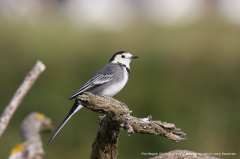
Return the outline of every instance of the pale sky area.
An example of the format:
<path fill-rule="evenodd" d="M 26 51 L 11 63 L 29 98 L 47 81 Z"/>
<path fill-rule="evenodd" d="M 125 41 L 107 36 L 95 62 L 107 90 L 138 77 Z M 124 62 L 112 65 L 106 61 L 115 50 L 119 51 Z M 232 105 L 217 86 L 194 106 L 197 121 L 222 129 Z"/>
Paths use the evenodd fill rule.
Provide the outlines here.
<path fill-rule="evenodd" d="M 37 21 L 39 17 L 46 16 L 50 14 L 58 14 L 67 18 L 75 24 L 79 25 L 92 26 L 92 25 L 107 28 L 122 27 L 127 26 L 136 20 L 143 19 L 150 23 L 154 23 L 160 25 L 177 25 L 175 24 L 186 25 L 195 22 L 210 13 L 214 13 L 227 21 L 236 24 L 240 25 L 240 0 L 203 0 L 199 1 L 195 0 L 147 0 L 114 0 L 116 1 L 108 0 L 41 0 L 43 1 L 35 0 L 0 0 L 0 15 L 11 21 L 18 21 L 25 20 L 31 22 Z"/>

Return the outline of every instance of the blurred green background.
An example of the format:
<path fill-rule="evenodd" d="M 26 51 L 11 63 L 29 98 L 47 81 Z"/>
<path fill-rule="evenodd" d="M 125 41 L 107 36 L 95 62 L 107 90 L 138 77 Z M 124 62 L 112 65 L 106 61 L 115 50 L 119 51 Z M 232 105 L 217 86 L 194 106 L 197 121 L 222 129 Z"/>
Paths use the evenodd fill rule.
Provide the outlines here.
<path fill-rule="evenodd" d="M 123 50 L 141 58 L 131 62 L 131 77 L 124 89 L 113 98 L 124 102 L 133 111 L 132 115 L 141 118 L 152 115 L 153 119 L 173 123 L 187 134 L 187 140 L 176 143 L 165 138 L 151 135 L 133 134 L 129 138 L 125 130 L 120 138 L 118 152 L 118 159 L 131 158 L 145 159 L 152 156 L 141 156 L 141 152 L 161 153 L 177 149 L 189 150 L 201 153 L 237 153 L 237 156 L 219 156 L 223 158 L 239 158 L 240 148 L 239 128 L 240 94 L 240 27 L 226 22 L 214 16 L 208 16 L 192 24 L 181 26 L 161 26 L 139 21 L 123 29 L 115 31 L 108 31 L 96 28 L 84 28 L 72 26 L 65 20 L 54 19 L 54 21 L 44 20 L 38 25 L 33 26 L 23 21 L 16 23 L 10 22 L 0 17 L 0 92 L 1 96 L 0 105 L 1 114 L 11 99 L 14 93 L 23 80 L 25 76 L 35 64 L 37 60 L 41 60 L 46 66 L 45 72 L 40 76 L 15 113 L 9 125 L 0 140 L 0 158 L 7 158 L 11 150 L 20 141 L 19 127 L 24 117 L 33 111 L 43 113 L 52 119 L 54 127 L 58 127 L 69 111 L 74 101 L 68 101 L 68 97 L 76 91 L 101 67 L 106 64 L 114 53 Z M 46 146 L 52 134 L 41 133 L 46 153 L 45 159 L 89 158 L 91 153 L 91 147 L 99 127 L 97 120 L 100 114 L 94 113 L 86 109 L 83 109 L 74 115 L 55 138 L 51 144 Z"/>

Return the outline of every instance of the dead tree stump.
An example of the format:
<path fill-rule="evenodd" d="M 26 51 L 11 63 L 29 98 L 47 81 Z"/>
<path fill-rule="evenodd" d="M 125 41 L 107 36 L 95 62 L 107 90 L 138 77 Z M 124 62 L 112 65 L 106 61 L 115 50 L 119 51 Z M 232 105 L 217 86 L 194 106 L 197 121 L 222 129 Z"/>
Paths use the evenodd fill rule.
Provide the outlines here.
<path fill-rule="evenodd" d="M 97 132 L 97 136 L 94 141 L 92 147 L 91 159 L 114 159 L 116 158 L 118 143 L 119 138 L 123 129 L 127 130 L 128 134 L 140 133 L 143 134 L 150 134 L 165 137 L 176 142 L 186 139 L 186 135 L 180 128 L 176 128 L 174 124 L 158 121 L 151 121 L 152 117 L 150 116 L 147 118 L 137 118 L 130 115 L 131 112 L 127 106 L 127 105 L 108 96 L 103 95 L 101 96 L 97 96 L 90 93 L 85 93 L 77 97 L 78 102 L 86 108 L 99 113 L 104 113 L 105 115 L 99 118 L 98 123 L 99 121 L 100 127 Z"/>

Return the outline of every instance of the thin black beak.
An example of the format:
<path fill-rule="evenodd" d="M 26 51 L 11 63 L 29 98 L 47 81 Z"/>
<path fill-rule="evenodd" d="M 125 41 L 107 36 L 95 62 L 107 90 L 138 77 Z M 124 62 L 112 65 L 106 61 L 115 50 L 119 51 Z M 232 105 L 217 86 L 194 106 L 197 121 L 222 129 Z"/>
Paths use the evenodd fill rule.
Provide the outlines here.
<path fill-rule="evenodd" d="M 131 56 L 131 60 L 132 59 L 140 58 L 138 56 Z"/>

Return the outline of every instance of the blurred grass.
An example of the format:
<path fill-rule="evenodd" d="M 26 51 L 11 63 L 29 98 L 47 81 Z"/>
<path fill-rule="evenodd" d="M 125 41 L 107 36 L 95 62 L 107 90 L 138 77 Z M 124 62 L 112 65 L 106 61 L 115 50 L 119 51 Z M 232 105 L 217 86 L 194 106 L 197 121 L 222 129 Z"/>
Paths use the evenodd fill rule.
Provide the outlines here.
<path fill-rule="evenodd" d="M 0 140 L 0 158 L 7 158 L 12 148 L 20 142 L 19 129 L 20 124 L 24 117 L 33 111 L 38 111 L 52 118 L 54 127 L 58 127 L 72 106 L 73 102 L 66 99 L 78 89 L 101 67 L 106 64 L 114 53 L 121 50 L 125 50 L 141 58 L 131 62 L 131 77 L 126 86 L 115 98 L 127 104 L 132 111 L 132 115 L 138 117 L 146 117 L 151 114 L 154 120 L 160 120 L 173 123 L 187 134 L 187 140 L 176 143 L 161 137 L 147 135 L 135 134 L 128 137 L 125 130 L 120 138 L 118 152 L 118 159 L 127 158 L 147 158 L 151 156 L 141 156 L 141 152 L 166 152 L 176 149 L 184 149 L 204 153 L 235 152 L 238 156 L 219 156 L 223 158 L 238 158 L 240 143 L 239 135 L 240 131 L 239 123 L 240 99 L 240 47 L 239 43 L 240 35 L 240 27 L 228 24 L 216 18 L 210 17 L 188 26 L 162 27 L 146 24 L 140 22 L 123 30 L 115 31 L 103 31 L 93 27 L 89 29 L 73 26 L 65 21 L 43 21 L 32 26 L 23 21 L 16 23 L 10 23 L 0 18 L 0 93 L 1 97 L 0 104 L 0 112 L 2 112 L 27 73 L 33 66 L 37 60 L 41 60 L 47 68 L 27 95 L 13 117 L 7 129 Z M 68 122 L 49 146 L 45 146 L 52 134 L 42 134 L 46 154 L 45 159 L 60 158 L 89 158 L 92 144 L 96 135 L 98 127 L 97 118 L 99 114 L 83 109 Z"/>

